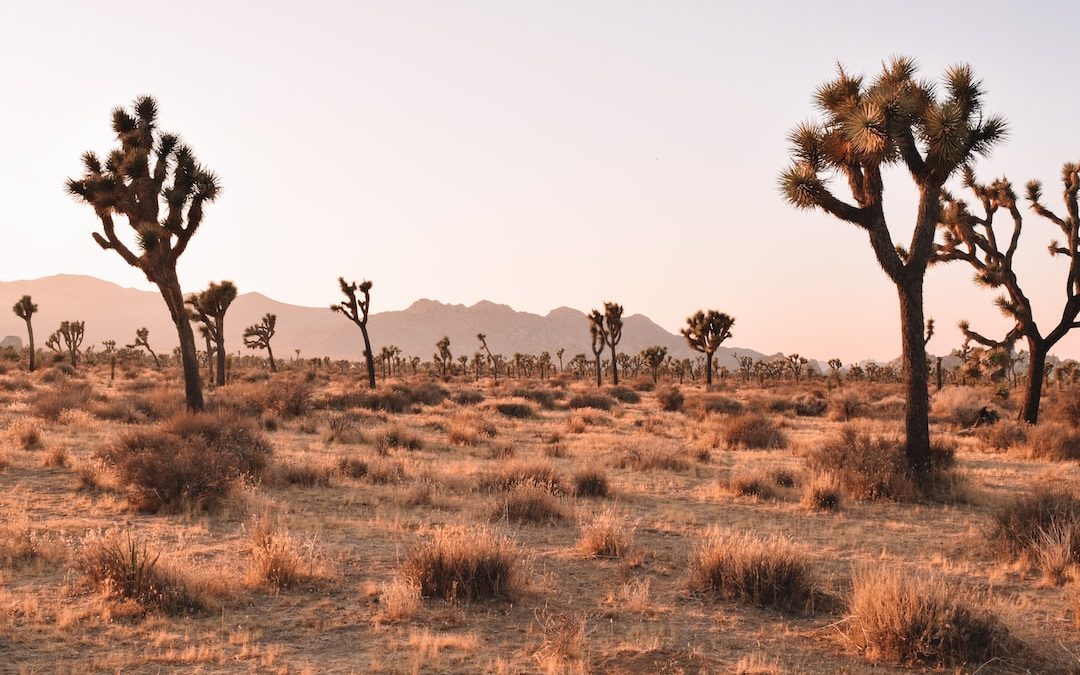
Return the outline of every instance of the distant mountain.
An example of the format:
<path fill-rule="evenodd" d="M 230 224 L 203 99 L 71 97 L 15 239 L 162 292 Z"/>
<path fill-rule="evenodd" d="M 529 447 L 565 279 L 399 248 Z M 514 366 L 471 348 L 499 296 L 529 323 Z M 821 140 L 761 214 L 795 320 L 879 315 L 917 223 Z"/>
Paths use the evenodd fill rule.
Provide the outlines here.
<path fill-rule="evenodd" d="M 404 354 L 429 359 L 436 350 L 435 344 L 444 334 L 450 338 L 453 355 L 472 355 L 479 347 L 476 335 L 483 331 L 493 352 L 509 356 L 516 352 L 536 354 L 565 348 L 564 363 L 578 353 L 591 354 L 585 313 L 563 306 L 543 315 L 516 311 L 507 305 L 484 301 L 471 306 L 446 304 L 421 298 L 405 310 L 372 314 L 369 325 L 375 352 L 385 345 L 396 344 Z M 29 281 L 0 282 L 0 308 L 14 304 L 23 294 L 31 294 L 40 309 L 33 319 L 38 346 L 64 320 L 86 321 L 85 347 L 113 338 L 120 344 L 130 344 L 138 327 L 148 327 L 151 347 L 160 352 L 169 352 L 179 343 L 164 303 L 156 292 L 127 288 L 89 276 L 57 275 Z M 278 317 L 274 348 L 276 357 L 291 358 L 298 348 L 304 357 L 327 356 L 333 359 L 360 359 L 362 354 L 362 341 L 358 330 L 343 318 L 322 307 L 314 308 L 281 303 L 258 293 L 244 293 L 235 300 L 226 317 L 226 340 L 229 351 L 247 351 L 242 344 L 242 331 L 269 311 Z M 633 354 L 653 344 L 667 347 L 671 355 L 681 358 L 697 356 L 679 335 L 668 332 L 643 315 L 628 315 L 624 320 L 624 333 L 618 351 Z M 716 354 L 721 365 L 737 369 L 737 356 L 768 357 L 751 349 L 723 348 Z M 25 324 L 10 311 L 0 311 L 0 335 L 22 336 Z"/>

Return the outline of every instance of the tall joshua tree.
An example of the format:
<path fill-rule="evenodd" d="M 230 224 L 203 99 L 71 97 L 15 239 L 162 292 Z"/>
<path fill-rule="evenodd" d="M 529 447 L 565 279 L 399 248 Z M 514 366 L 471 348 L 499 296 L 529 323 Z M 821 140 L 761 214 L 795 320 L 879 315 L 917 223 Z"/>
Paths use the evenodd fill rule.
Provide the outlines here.
<path fill-rule="evenodd" d="M 364 352 L 369 388 L 376 388 L 374 358 L 367 326 L 369 317 L 370 303 L 370 291 L 373 285 L 372 281 L 366 280 L 359 283 L 355 282 L 347 283 L 343 277 L 339 277 L 339 287 L 346 299 L 330 307 L 332 311 L 341 313 L 361 329 L 364 345 Z M 358 291 L 362 295 L 362 299 L 357 297 Z"/>
<path fill-rule="evenodd" d="M 482 333 L 478 333 L 477 337 L 492 367 L 492 372 L 495 384 L 497 384 L 498 380 L 498 373 L 497 364 L 486 342 L 486 335 Z"/>
<path fill-rule="evenodd" d="M 214 381 L 214 358 L 215 350 L 213 346 L 213 341 L 211 333 L 209 329 L 206 325 L 200 323 L 198 327 L 199 333 L 203 339 L 205 344 L 205 348 L 207 371 L 207 381 L 210 382 Z M 199 319 L 195 313 L 191 311 L 189 317 L 192 322 L 199 322 Z"/>
<path fill-rule="evenodd" d="M 601 358 L 607 344 L 607 333 L 604 324 L 604 315 L 597 310 L 593 310 L 588 316 L 591 341 L 591 349 L 594 356 L 595 363 L 597 387 L 602 386 L 602 377 Z"/>
<path fill-rule="evenodd" d="M 436 343 L 437 351 L 437 356 L 441 366 L 443 375 L 449 375 L 453 357 L 450 348 L 451 343 L 448 336 L 444 336 Z"/>
<path fill-rule="evenodd" d="M 205 327 L 210 337 L 215 342 L 217 362 L 216 384 L 223 387 L 226 383 L 226 357 L 224 333 L 224 320 L 226 312 L 237 296 L 237 287 L 230 281 L 223 281 L 219 283 L 212 282 L 205 290 L 188 297 L 187 302 L 196 320 Z"/>
<path fill-rule="evenodd" d="M 731 329 L 734 323 L 735 319 L 729 315 L 713 310 L 699 311 L 687 318 L 687 327 L 680 331 L 692 349 L 704 353 L 706 360 L 706 387 L 712 386 L 714 354 L 721 344 L 732 336 Z"/>
<path fill-rule="evenodd" d="M 667 355 L 667 348 L 660 346 L 653 346 L 642 350 L 641 355 L 650 368 L 654 384 L 658 379 L 658 369 L 663 363 Z"/>
<path fill-rule="evenodd" d="M 614 302 L 604 302 L 604 314 L 607 343 L 611 351 L 612 380 L 614 385 L 618 385 L 618 367 L 617 362 L 616 347 L 621 339 L 623 324 L 622 320 L 623 308 L 621 305 Z"/>
<path fill-rule="evenodd" d="M 1024 401 L 1019 417 L 1028 423 L 1037 424 L 1048 353 L 1071 329 L 1080 327 L 1080 229 L 1077 194 L 1080 189 L 1080 166 L 1066 163 L 1062 170 L 1063 196 L 1067 216 L 1061 217 L 1042 204 L 1042 186 L 1037 180 L 1027 183 L 1027 199 L 1033 211 L 1059 228 L 1065 236 L 1065 242 L 1051 241 L 1049 251 L 1051 256 L 1064 255 L 1069 261 L 1065 287 L 1066 300 L 1057 324 L 1044 334 L 1035 320 L 1031 301 L 1025 293 L 1015 271 L 1014 258 L 1022 232 L 1023 218 L 1012 184 L 1005 177 L 986 184 L 979 182 L 970 166 L 963 167 L 963 183 L 981 208 L 982 216 L 972 212 L 965 201 L 943 192 L 942 241 L 935 252 L 935 262 L 966 261 L 976 272 L 976 281 L 984 286 L 1005 290 L 995 302 L 1005 316 L 1013 320 L 1014 326 L 998 341 L 972 330 L 966 321 L 959 322 L 965 338 L 997 352 L 1010 353 L 1015 342 L 1022 338 L 1026 339 L 1029 355 Z M 1012 222 L 1012 230 L 1003 251 L 995 230 L 994 218 L 998 211 L 1006 211 Z"/>
<path fill-rule="evenodd" d="M 148 329 L 144 327 L 137 329 L 135 341 L 127 347 L 132 349 L 142 347 L 150 354 L 154 361 L 156 368 L 160 369 L 160 360 L 158 356 L 150 346 L 148 342 Z"/>
<path fill-rule="evenodd" d="M 63 321 L 55 335 L 58 335 L 63 341 L 65 347 L 69 354 L 72 367 L 77 367 L 78 356 L 85 332 L 85 325 L 83 321 Z"/>
<path fill-rule="evenodd" d="M 923 332 L 924 320 L 923 290 L 925 273 L 933 253 L 935 234 L 941 213 L 940 190 L 957 169 L 978 155 L 985 155 L 1006 133 L 1006 121 L 983 111 L 983 88 L 968 65 L 947 69 L 941 90 L 917 79 L 914 61 L 903 57 L 893 59 L 871 83 L 840 69 L 836 78 L 817 89 L 815 101 L 823 120 L 800 125 L 790 133 L 792 163 L 779 179 L 784 197 L 799 209 L 819 209 L 866 232 L 879 265 L 896 287 L 900 306 L 903 372 L 906 398 L 906 456 L 916 477 L 926 474 L 931 460 L 928 418 L 928 376 Z M 896 244 L 883 210 L 882 168 L 900 162 L 906 167 L 917 191 L 918 203 L 912 238 L 906 248 Z M 843 178 L 850 190 L 852 202 L 837 196 L 830 185 L 831 177 Z"/>
<path fill-rule="evenodd" d="M 267 312 L 259 323 L 249 326 L 244 330 L 243 339 L 245 346 L 251 349 L 266 349 L 271 372 L 277 372 L 271 344 L 271 340 L 276 333 L 276 315 Z"/>
<path fill-rule="evenodd" d="M 17 316 L 25 321 L 28 335 L 29 351 L 29 371 L 34 372 L 36 368 L 36 356 L 32 323 L 32 315 L 38 311 L 38 306 L 34 303 L 30 295 L 25 295 L 13 306 L 13 311 Z"/>
<path fill-rule="evenodd" d="M 177 262 L 203 221 L 204 207 L 221 193 L 218 178 L 198 162 L 193 152 L 173 134 L 159 132 L 157 128 L 158 106 L 152 97 L 144 96 L 135 100 L 131 110 L 118 107 L 112 112 L 112 124 L 119 146 L 110 152 L 104 163 L 92 152 L 83 154 L 84 174 L 81 179 L 68 179 L 67 188 L 70 193 L 92 207 L 101 223 L 102 232 L 94 232 L 94 239 L 103 249 L 115 251 L 126 263 L 141 270 L 148 280 L 158 286 L 178 333 L 184 376 L 187 407 L 200 411 L 204 406 L 195 341 L 177 274 Z M 138 254 L 130 249 L 116 233 L 115 216 L 124 217 L 138 239 Z"/>

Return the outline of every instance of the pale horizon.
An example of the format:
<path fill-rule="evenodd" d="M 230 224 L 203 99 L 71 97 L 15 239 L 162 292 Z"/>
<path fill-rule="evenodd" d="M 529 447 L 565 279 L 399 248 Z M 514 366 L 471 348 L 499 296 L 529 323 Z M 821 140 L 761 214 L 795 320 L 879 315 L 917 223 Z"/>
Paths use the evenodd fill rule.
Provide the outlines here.
<path fill-rule="evenodd" d="M 63 193 L 64 179 L 80 174 L 80 154 L 111 149 L 110 110 L 150 93 L 160 104 L 161 129 L 180 133 L 225 187 L 179 265 L 183 289 L 193 293 L 211 280 L 232 279 L 240 289 L 299 306 L 327 306 L 338 298 L 336 277 L 374 280 L 373 312 L 401 310 L 421 297 L 466 306 L 485 300 L 542 315 L 561 306 L 587 310 L 612 299 L 674 333 L 695 309 L 714 308 L 736 316 L 733 344 L 767 353 L 796 352 L 817 358 L 890 360 L 900 354 L 897 294 L 875 261 L 863 233 L 824 214 L 794 211 L 777 194 L 777 176 L 787 163 L 786 133 L 813 114 L 811 95 L 840 62 L 851 72 L 874 75 L 884 59 L 901 52 L 918 60 L 921 76 L 937 81 L 948 64 L 969 62 L 986 86 L 988 110 L 1010 120 L 1010 137 L 975 168 L 986 179 L 1006 174 L 1018 187 L 1031 178 L 1043 179 L 1047 205 L 1060 209 L 1059 166 L 1080 158 L 1071 119 L 1079 98 L 1071 82 L 1070 32 L 1080 10 L 1063 2 L 1024 8 L 1008 3 L 913 4 L 910 12 L 867 26 L 854 3 L 829 8 L 836 15 L 823 27 L 818 8 L 794 3 L 753 6 L 637 3 L 309 5 L 302 11 L 285 4 L 198 4 L 178 19 L 163 8 L 120 3 L 105 8 L 44 3 L 0 8 L 11 37 L 0 49 L 10 68 L 3 79 L 21 97 L 4 111 L 0 137 L 6 160 L 0 172 L 0 223 L 5 233 L 0 280 L 34 279 L 55 274 L 87 274 L 128 287 L 152 290 L 140 273 L 91 241 L 98 224 L 92 212 Z M 1009 326 L 965 267 L 957 263 L 928 272 L 925 313 L 938 324 L 930 352 L 945 354 L 962 343 L 957 321 L 967 318 L 981 333 L 998 336 Z M 1027 215 L 1017 268 L 1043 325 L 1056 318 L 1064 301 L 1064 262 L 1046 255 L 1050 226 L 1033 214 Z M 915 201 L 907 177 L 895 170 L 886 189 L 891 228 L 899 241 L 908 239 Z M 987 40 L 972 18 L 1011 18 L 1015 40 Z M 1074 332 L 1053 351 L 1060 358 L 1080 358 L 1080 337 Z M 160 32 L 167 19 L 188 52 L 177 58 Z M 925 26 L 917 7 L 934 7 L 935 23 Z M 131 39 L 122 49 L 106 45 L 110 34 Z"/>

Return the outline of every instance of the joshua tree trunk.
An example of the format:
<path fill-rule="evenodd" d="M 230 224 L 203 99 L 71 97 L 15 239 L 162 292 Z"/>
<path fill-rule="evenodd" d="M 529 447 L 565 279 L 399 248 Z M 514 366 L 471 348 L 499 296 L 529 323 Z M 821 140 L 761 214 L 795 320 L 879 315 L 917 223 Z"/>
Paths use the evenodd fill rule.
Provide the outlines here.
<path fill-rule="evenodd" d="M 371 345 L 366 325 L 361 325 L 361 330 L 364 342 L 364 352 L 369 388 L 373 389 L 376 388 L 375 371 L 373 355 L 371 349 Z"/>
<path fill-rule="evenodd" d="M 906 442 L 906 454 L 910 467 L 918 476 L 928 473 L 930 458 L 928 376 L 926 361 L 925 327 L 923 301 L 923 276 L 913 274 L 906 283 L 897 283 L 900 301 L 902 340 L 902 362 L 906 391 L 906 413 L 905 420 Z"/>
<path fill-rule="evenodd" d="M 712 385 L 713 371 L 713 362 L 714 352 L 706 352 L 706 389 L 710 389 Z"/>
<path fill-rule="evenodd" d="M 36 359 L 34 339 L 31 320 L 29 318 L 26 320 L 29 345 L 29 372 L 34 372 L 36 368 Z"/>
<path fill-rule="evenodd" d="M 208 332 L 204 337 L 205 339 L 205 346 L 207 361 L 207 381 L 210 382 L 214 381 L 214 348 Z"/>
<path fill-rule="evenodd" d="M 193 332 L 179 283 L 174 271 L 165 268 L 158 271 L 156 282 L 178 332 L 185 385 L 185 394 L 187 406 L 191 411 L 200 411 L 204 409 L 204 403 L 197 359 L 197 351 Z"/>
<path fill-rule="evenodd" d="M 268 340 L 267 345 L 267 349 L 270 368 L 272 373 L 276 373 L 277 371 L 273 353 Z"/>
<path fill-rule="evenodd" d="M 1031 424 L 1037 424 L 1042 390 L 1045 377 L 1045 368 L 1049 347 L 1044 341 L 1035 339 L 1028 335 L 1029 357 L 1026 387 L 1023 407 L 1021 411 L 1021 419 Z"/>
<path fill-rule="evenodd" d="M 218 322 L 218 333 L 216 342 L 217 360 L 217 365 L 216 382 L 217 386 L 225 386 L 226 382 L 226 369 L 227 355 L 224 346 L 224 335 L 223 316 Z"/>
<path fill-rule="evenodd" d="M 612 381 L 614 386 L 617 386 L 619 382 L 618 377 L 618 370 L 616 354 L 614 346 L 611 346 L 611 350 L 612 358 L 611 362 L 612 376 Z"/>
<path fill-rule="evenodd" d="M 597 355 L 595 359 L 596 375 L 596 379 L 597 387 L 602 387 L 602 377 L 601 362 L 600 355 Z"/>

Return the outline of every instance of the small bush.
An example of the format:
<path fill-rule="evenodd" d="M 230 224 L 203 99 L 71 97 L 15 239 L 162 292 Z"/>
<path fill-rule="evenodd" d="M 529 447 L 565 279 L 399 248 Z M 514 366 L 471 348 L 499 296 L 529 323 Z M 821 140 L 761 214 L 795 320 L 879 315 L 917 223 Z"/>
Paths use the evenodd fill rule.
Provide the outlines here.
<path fill-rule="evenodd" d="M 1032 494 L 1019 496 L 1004 503 L 992 511 L 990 524 L 986 532 L 985 540 L 998 556 L 1008 558 L 1031 553 L 1039 541 L 1042 534 L 1057 528 L 1080 529 L 1080 500 L 1070 492 L 1058 491 L 1043 491 Z M 1073 555 L 1080 554 L 1080 541 L 1077 541 L 1077 549 Z"/>
<path fill-rule="evenodd" d="M 714 530 L 692 552 L 690 560 L 690 590 L 723 599 L 764 607 L 805 611 L 811 609 L 816 593 L 813 574 L 804 554 L 785 537 L 763 537 L 750 533 L 732 533 Z"/>
<path fill-rule="evenodd" d="M 378 433 L 375 438 L 376 449 L 381 453 L 385 454 L 390 448 L 399 449 L 404 449 L 412 451 L 421 450 L 424 446 L 424 442 L 421 438 L 398 427 L 387 427 Z"/>
<path fill-rule="evenodd" d="M 883 568 L 858 572 L 853 579 L 853 594 L 845 632 L 867 657 L 908 665 L 922 663 L 938 668 L 984 664 L 1008 652 L 1010 639 L 1007 630 L 997 617 L 983 608 L 967 593 L 939 579 L 919 579 L 896 570 Z"/>
<path fill-rule="evenodd" d="M 90 539 L 85 543 L 80 554 L 78 566 L 90 583 L 111 596 L 132 600 L 144 608 L 171 614 L 197 612 L 206 608 L 205 596 L 180 572 L 166 565 L 159 565 L 160 554 L 149 551 L 146 544 L 133 539 L 130 534 L 112 533 Z"/>
<path fill-rule="evenodd" d="M 277 589 L 294 587 L 317 576 L 318 552 L 317 546 L 311 545 L 305 546 L 280 526 L 275 526 L 267 515 L 252 518 L 248 528 L 248 540 L 250 557 L 246 580 L 251 586 L 266 586 Z"/>
<path fill-rule="evenodd" d="M 532 407 L 526 403 L 504 402 L 495 405 L 495 409 L 501 414 L 507 417 L 518 419 L 528 419 L 536 416 Z"/>
<path fill-rule="evenodd" d="M 484 401 L 485 397 L 481 391 L 475 390 L 461 390 L 453 397 L 456 404 L 463 406 L 469 406 L 476 405 Z"/>
<path fill-rule="evenodd" d="M 368 463 L 367 479 L 374 484 L 394 484 L 406 482 L 408 475 L 402 462 L 378 458 Z"/>
<path fill-rule="evenodd" d="M 619 385 L 607 388 L 607 393 L 613 398 L 622 403 L 629 404 L 635 404 L 640 403 L 641 397 L 638 392 L 628 387 Z"/>
<path fill-rule="evenodd" d="M 36 451 L 44 449 L 44 442 L 38 421 L 32 418 L 20 417 L 12 421 L 8 427 L 7 434 L 13 445 L 24 451 Z"/>
<path fill-rule="evenodd" d="M 607 558 L 627 558 L 634 549 L 635 535 L 634 527 L 628 521 L 626 517 L 619 514 L 613 509 L 605 508 L 590 521 L 581 526 L 581 533 L 576 545 L 578 551 L 585 556 Z"/>
<path fill-rule="evenodd" d="M 629 448 L 620 455 L 614 464 L 615 468 L 623 469 L 628 468 L 640 471 L 663 470 L 681 472 L 690 469 L 690 463 L 683 457 L 675 453 L 653 448 L 640 449 L 636 448 Z"/>
<path fill-rule="evenodd" d="M 656 389 L 656 398 L 661 409 L 668 412 L 678 412 L 683 410 L 685 401 L 685 397 L 681 390 L 675 386 L 664 386 Z"/>
<path fill-rule="evenodd" d="M 556 494 L 563 492 L 561 477 L 555 467 L 550 464 L 539 462 L 516 461 L 505 465 L 498 471 L 481 476 L 479 483 L 481 488 L 487 490 L 499 490 L 508 491 L 519 485 L 524 484 L 543 486 L 549 493 Z"/>
<path fill-rule="evenodd" d="M 1033 458 L 1054 461 L 1065 461 L 1080 460 L 1080 430 L 1059 422 L 1046 421 L 1035 426 L 1028 432 L 1028 446 L 1030 454 Z"/>
<path fill-rule="evenodd" d="M 783 448 L 787 446 L 787 437 L 769 417 L 755 412 L 730 416 L 723 425 L 722 436 L 728 447 L 740 447 L 750 449 L 772 449 Z"/>
<path fill-rule="evenodd" d="M 730 489 L 738 496 L 755 497 L 762 499 L 772 499 L 775 495 L 772 482 L 764 471 L 758 471 L 742 474 L 738 474 L 732 478 L 729 484 Z"/>
<path fill-rule="evenodd" d="M 745 405 L 733 398 L 718 394 L 707 394 L 691 399 L 686 406 L 696 417 L 701 418 L 711 414 L 724 415 L 732 415 L 741 414 L 745 409 Z"/>
<path fill-rule="evenodd" d="M 552 524 L 565 520 L 565 514 L 562 507 L 546 486 L 529 483 L 519 483 L 501 497 L 492 515 L 495 520 L 505 519 L 514 523 Z"/>
<path fill-rule="evenodd" d="M 577 394 L 571 397 L 567 404 L 570 409 L 575 409 L 589 408 L 604 411 L 609 411 L 615 406 L 615 399 L 603 393 L 596 392 L 594 393 L 585 393 Z"/>
<path fill-rule="evenodd" d="M 562 395 L 562 392 L 557 392 L 549 389 L 529 388 L 518 388 L 511 392 L 512 396 L 524 399 L 533 403 L 546 410 L 550 410 L 555 408 L 558 397 Z"/>
<path fill-rule="evenodd" d="M 1014 420 L 1002 420 L 994 424 L 983 426 L 978 429 L 977 435 L 985 444 L 989 448 L 996 451 L 1003 451 L 1024 444 L 1027 440 L 1030 427 L 1025 423 Z"/>
<path fill-rule="evenodd" d="M 822 397 L 809 394 L 803 394 L 794 398 L 792 402 L 792 409 L 796 415 L 806 417 L 818 417 L 823 415 L 826 411 L 828 407 L 828 402 Z"/>
<path fill-rule="evenodd" d="M 278 465 L 275 472 L 279 481 L 289 485 L 297 485 L 303 487 L 330 486 L 332 470 L 328 467 L 309 462 L 305 463 L 286 462 Z"/>
<path fill-rule="evenodd" d="M 931 413 L 935 418 L 949 422 L 963 428 L 972 427 L 980 418 L 980 411 L 987 405 L 981 391 L 971 387 L 951 386 L 934 393 L 931 402 Z"/>
<path fill-rule="evenodd" d="M 23 514 L 12 519 L 0 521 L 0 568 L 11 568 L 49 557 L 52 552 L 50 544 L 42 532 L 33 528 L 27 516 Z"/>
<path fill-rule="evenodd" d="M 868 412 L 867 402 L 859 395 L 848 389 L 844 389 L 833 394 L 828 401 L 828 419 L 835 421 L 848 422 Z"/>
<path fill-rule="evenodd" d="M 369 468 L 367 463 L 360 459 L 352 457 L 347 457 L 338 459 L 336 466 L 340 474 L 353 479 L 362 478 L 368 474 Z"/>
<path fill-rule="evenodd" d="M 224 413 L 185 413 L 153 428 L 125 433 L 115 442 L 97 451 L 94 455 L 114 472 L 120 485 L 126 489 L 129 501 L 134 508 L 141 511 L 178 510 L 184 507 L 199 509 L 213 507 L 226 495 L 234 482 L 244 476 L 259 476 L 267 465 L 272 453 L 271 446 L 249 421 Z"/>
<path fill-rule="evenodd" d="M 609 487 L 607 479 L 604 473 L 598 470 L 591 469 L 587 469 L 574 474 L 575 496 L 580 497 L 601 498 L 609 496 Z"/>
<path fill-rule="evenodd" d="M 423 596 L 468 601 L 496 598 L 511 600 L 517 597 L 525 587 L 529 572 L 529 563 L 519 545 L 487 528 L 447 527 L 436 530 L 430 540 L 420 545 L 410 554 L 399 575 L 403 581 L 418 586 Z"/>
<path fill-rule="evenodd" d="M 440 404 L 449 397 L 449 393 L 446 389 L 435 383 L 431 382 L 423 382 L 412 386 L 395 385 L 394 389 L 404 394 L 411 402 L 425 406 L 432 406 Z"/>
<path fill-rule="evenodd" d="M 329 443 L 354 444 L 367 443 L 367 438 L 359 428 L 360 418 L 352 413 L 344 413 L 329 417 L 327 430 L 323 437 L 324 442 Z"/>
<path fill-rule="evenodd" d="M 37 390 L 30 396 L 29 405 L 33 414 L 51 421 L 57 421 L 65 410 L 84 410 L 88 408 L 94 396 L 93 389 L 88 383 L 65 380 L 54 388 Z"/>
<path fill-rule="evenodd" d="M 841 509 L 843 498 L 843 493 L 840 483 L 835 474 L 828 472 L 818 472 L 808 481 L 804 485 L 801 503 L 808 509 L 822 511 L 834 511 Z"/>

